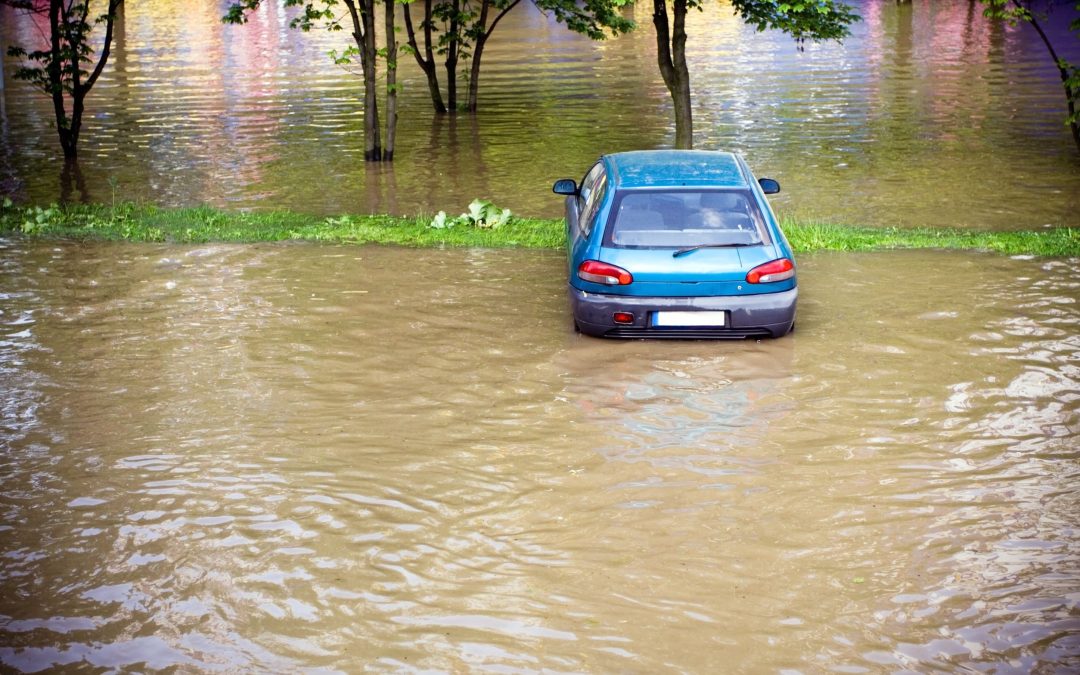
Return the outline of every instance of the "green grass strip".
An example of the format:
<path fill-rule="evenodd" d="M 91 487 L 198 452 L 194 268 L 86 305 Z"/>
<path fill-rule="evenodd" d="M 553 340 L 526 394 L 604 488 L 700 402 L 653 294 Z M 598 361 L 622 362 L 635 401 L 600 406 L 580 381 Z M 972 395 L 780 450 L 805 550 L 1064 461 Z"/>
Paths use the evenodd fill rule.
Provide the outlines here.
<path fill-rule="evenodd" d="M 1060 257 L 1074 257 L 1080 255 L 1080 228 L 1059 227 L 1014 231 L 988 231 L 957 228 L 899 228 L 895 227 L 877 228 L 830 224 L 812 221 L 784 219 L 782 228 L 796 252 L 829 251 L 866 251 L 896 249 L 942 249 L 987 251 L 1008 255 L 1026 255 Z"/>
<path fill-rule="evenodd" d="M 407 218 L 382 215 L 348 215 L 326 218 L 288 211 L 258 212 L 227 211 L 209 207 L 187 208 L 163 208 L 139 204 L 20 207 L 6 203 L 0 207 L 0 231 L 33 237 L 142 242 L 174 242 L 178 243 L 312 241 L 333 243 L 384 244 L 415 247 L 560 248 L 564 245 L 564 227 L 561 220 L 516 218 L 497 228 L 482 228 L 463 224 L 441 229 L 431 228 L 429 215 Z M 948 249 L 990 251 L 1003 254 L 1066 257 L 1080 256 L 1080 228 L 1052 228 L 1018 231 L 979 231 L 956 228 L 883 228 L 851 226 L 788 218 L 781 225 L 796 252 L 831 251 L 869 251 L 889 249 Z"/>

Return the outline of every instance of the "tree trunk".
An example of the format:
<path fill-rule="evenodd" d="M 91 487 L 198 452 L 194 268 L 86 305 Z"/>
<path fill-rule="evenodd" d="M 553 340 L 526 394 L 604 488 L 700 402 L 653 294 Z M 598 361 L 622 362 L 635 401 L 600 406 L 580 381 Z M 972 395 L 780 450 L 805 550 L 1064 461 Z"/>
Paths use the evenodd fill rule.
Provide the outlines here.
<path fill-rule="evenodd" d="M 466 107 L 467 112 L 476 112 L 478 105 L 478 94 L 481 60 L 485 44 L 501 19 L 521 1 L 514 0 L 495 17 L 490 27 L 487 26 L 487 17 L 492 0 L 483 0 L 480 17 L 478 22 L 483 31 L 477 36 L 470 67 L 470 75 L 468 97 Z"/>
<path fill-rule="evenodd" d="M 424 73 L 426 77 L 434 110 L 437 114 L 445 114 L 447 110 L 442 97 L 437 75 L 437 68 L 433 52 L 431 23 L 432 17 L 432 0 L 424 0 L 425 15 L 424 20 L 424 55 L 421 56 L 412 21 L 410 8 L 412 3 L 403 3 L 403 13 L 406 26 L 407 41 L 419 66 Z"/>
<path fill-rule="evenodd" d="M 65 151 L 65 157 L 72 159 L 76 158 L 77 154 L 77 145 L 81 129 L 81 122 L 85 107 L 84 106 L 85 92 L 76 92 L 72 98 L 72 112 L 69 132 L 70 154 Z"/>
<path fill-rule="evenodd" d="M 52 100 L 59 139 L 65 158 L 70 160 L 76 158 L 76 146 L 71 142 L 69 122 L 65 108 L 62 79 L 61 42 L 61 20 L 62 0 L 51 0 L 49 10 L 50 38 L 51 59 L 48 65 L 48 73 L 50 85 L 50 93 Z"/>
<path fill-rule="evenodd" d="M 377 49 L 375 31 L 374 0 L 361 0 L 363 27 L 364 25 L 363 38 L 364 45 L 362 49 L 365 97 L 365 110 L 366 124 L 370 125 L 371 139 L 366 144 L 365 160 L 370 161 L 382 161 L 382 146 L 378 107 L 377 66 Z"/>
<path fill-rule="evenodd" d="M 477 24 L 480 30 L 476 35 L 470 67 L 470 73 L 466 106 L 465 110 L 470 113 L 476 112 L 478 99 L 478 86 L 481 60 L 486 40 L 489 34 L 487 27 L 487 21 L 491 0 L 482 0 L 480 14 L 477 20 Z"/>
<path fill-rule="evenodd" d="M 457 112 L 457 65 L 459 56 L 460 44 L 457 38 L 460 31 L 460 0 L 453 0 L 449 33 L 451 37 L 448 43 L 445 64 L 447 75 L 447 107 L 451 113 Z"/>
<path fill-rule="evenodd" d="M 364 83 L 365 139 L 365 161 L 382 161 L 381 131 L 378 117 L 376 62 L 377 55 L 374 30 L 374 0 L 361 0 L 358 7 L 356 0 L 343 0 L 348 9 L 353 25 L 353 38 L 360 52 Z"/>
<path fill-rule="evenodd" d="M 673 0 L 674 25 L 669 28 L 666 0 L 654 0 L 654 8 L 653 21 L 657 36 L 657 55 L 659 68 L 664 81 L 672 97 L 674 109 L 676 130 L 675 147 L 682 149 L 691 149 L 693 145 L 693 130 L 690 91 L 690 80 L 685 55 L 686 38 L 685 23 L 687 8 L 687 0 Z"/>
<path fill-rule="evenodd" d="M 397 58 L 397 45 L 395 29 L 395 0 L 384 0 L 385 6 L 387 77 L 386 132 L 382 161 L 392 161 L 393 157 L 396 134 L 397 110 L 397 86 L 396 82 Z"/>
<path fill-rule="evenodd" d="M 81 129 L 81 121 L 84 110 L 84 101 L 86 92 L 81 81 L 81 73 L 79 67 L 72 67 L 70 71 L 71 83 L 72 107 L 71 117 L 69 121 L 69 142 L 71 150 L 70 159 L 76 158 L 78 140 Z M 74 49 L 79 42 L 78 38 L 69 31 L 70 23 L 74 18 L 67 13 L 72 9 L 61 4 L 61 17 L 62 25 L 69 48 Z M 89 7 L 89 0 L 83 6 L 82 17 L 75 18 L 76 21 L 80 19 L 85 22 Z"/>

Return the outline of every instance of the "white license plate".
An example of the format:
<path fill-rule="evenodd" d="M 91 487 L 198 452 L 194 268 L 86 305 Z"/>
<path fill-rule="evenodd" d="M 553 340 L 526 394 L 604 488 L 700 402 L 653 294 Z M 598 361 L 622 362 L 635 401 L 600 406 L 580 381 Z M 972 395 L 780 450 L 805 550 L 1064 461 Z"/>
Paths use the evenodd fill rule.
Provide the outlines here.
<path fill-rule="evenodd" d="M 653 326 L 725 326 L 726 312 L 722 311 L 661 311 L 653 313 Z"/>

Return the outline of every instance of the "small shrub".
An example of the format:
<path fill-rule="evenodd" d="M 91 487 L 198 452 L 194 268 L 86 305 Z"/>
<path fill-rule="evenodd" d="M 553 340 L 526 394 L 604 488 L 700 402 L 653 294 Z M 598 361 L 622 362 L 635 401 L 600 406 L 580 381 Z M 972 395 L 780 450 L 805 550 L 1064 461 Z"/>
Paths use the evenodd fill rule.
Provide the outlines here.
<path fill-rule="evenodd" d="M 497 207 L 489 200 L 474 199 L 468 206 L 469 211 L 453 219 L 448 218 L 445 211 L 440 211 L 428 226 L 435 229 L 447 229 L 458 225 L 469 226 L 484 229 L 495 229 L 508 222 L 512 217 L 511 210 Z"/>
<path fill-rule="evenodd" d="M 57 204 L 53 203 L 48 208 L 43 208 L 35 206 L 29 208 L 24 211 L 24 219 L 21 225 L 20 230 L 25 234 L 31 235 L 39 233 L 43 231 L 49 226 L 51 222 L 61 219 L 62 214 Z"/>

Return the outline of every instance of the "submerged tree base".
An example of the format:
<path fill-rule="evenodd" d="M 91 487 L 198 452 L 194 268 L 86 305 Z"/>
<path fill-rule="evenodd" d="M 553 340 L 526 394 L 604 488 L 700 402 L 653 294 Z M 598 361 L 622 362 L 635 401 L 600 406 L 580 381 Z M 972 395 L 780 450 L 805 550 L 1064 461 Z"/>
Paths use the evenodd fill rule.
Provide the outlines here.
<path fill-rule="evenodd" d="M 417 247 L 562 248 L 566 240 L 562 220 L 515 218 L 495 229 L 466 226 L 432 228 L 430 216 L 407 218 L 384 215 L 348 215 L 328 218 L 287 211 L 257 213 L 228 211 L 209 207 L 187 208 L 165 208 L 124 202 L 116 205 L 79 205 L 39 207 L 0 206 L 0 232 L 36 237 L 141 242 L 172 242 L 176 243 L 304 241 L 359 244 L 384 244 Z M 1080 228 L 1063 227 L 1016 231 L 980 231 L 955 228 L 879 228 L 829 224 L 801 219 L 785 219 L 781 226 L 796 252 L 829 251 L 867 251 L 893 249 L 944 249 L 989 251 L 1002 254 L 1066 257 L 1080 256 Z"/>

